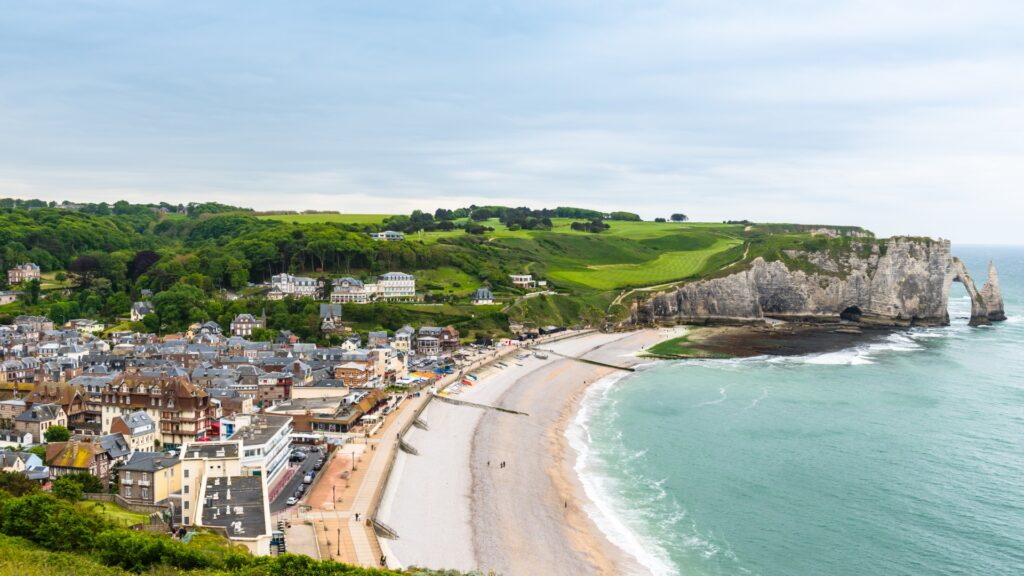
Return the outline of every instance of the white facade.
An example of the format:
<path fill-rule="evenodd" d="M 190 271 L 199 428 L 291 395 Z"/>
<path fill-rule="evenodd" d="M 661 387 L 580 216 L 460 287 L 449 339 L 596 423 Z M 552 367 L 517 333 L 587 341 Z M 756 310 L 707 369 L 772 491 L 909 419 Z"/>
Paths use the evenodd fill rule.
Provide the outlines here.
<path fill-rule="evenodd" d="M 274 275 L 271 280 L 272 291 L 280 292 L 284 295 L 290 295 L 296 297 L 315 297 L 320 286 L 320 282 L 314 278 L 295 276 L 285 273 L 282 274 Z"/>
<path fill-rule="evenodd" d="M 228 439 L 234 441 L 241 440 L 242 456 L 241 461 L 242 475 L 261 475 L 265 477 L 267 487 L 273 486 L 287 468 L 291 445 L 290 435 L 293 430 L 292 418 L 287 416 L 256 414 L 237 414 L 232 418 L 221 418 L 221 431 L 231 428 L 235 431 Z"/>
<path fill-rule="evenodd" d="M 410 299 L 415 297 L 415 277 L 409 274 L 398 272 L 389 272 L 378 277 L 377 292 L 378 298 L 387 300 L 398 299 Z"/>
<path fill-rule="evenodd" d="M 525 274 L 523 275 L 510 275 L 511 282 L 515 286 L 523 288 L 532 288 L 536 287 L 536 282 L 530 274 Z"/>
<path fill-rule="evenodd" d="M 366 284 L 359 280 L 351 277 L 334 280 L 331 298 L 331 303 L 352 303 L 357 304 L 364 303 L 368 303 L 374 300 L 377 296 L 378 284 Z"/>

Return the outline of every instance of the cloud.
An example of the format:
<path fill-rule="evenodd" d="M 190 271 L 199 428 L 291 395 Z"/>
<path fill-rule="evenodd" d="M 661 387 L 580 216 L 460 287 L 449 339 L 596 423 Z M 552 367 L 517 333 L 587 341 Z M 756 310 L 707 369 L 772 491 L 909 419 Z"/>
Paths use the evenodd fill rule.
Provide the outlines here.
<path fill-rule="evenodd" d="M 217 200 L 267 209 L 304 208 L 378 212 L 497 202 L 530 206 L 576 205 L 638 211 L 649 218 L 680 210 L 709 221 L 732 218 L 861 224 L 880 232 L 942 235 L 965 242 L 1021 242 L 1013 218 L 1021 209 L 1024 104 L 1023 6 L 1010 1 L 940 2 L 922 0 L 667 2 L 523 2 L 452 2 L 442 6 L 320 2 L 284 5 L 82 2 L 53 10 L 40 3 L 24 4 L 0 14 L 0 194 L 78 200 Z"/>

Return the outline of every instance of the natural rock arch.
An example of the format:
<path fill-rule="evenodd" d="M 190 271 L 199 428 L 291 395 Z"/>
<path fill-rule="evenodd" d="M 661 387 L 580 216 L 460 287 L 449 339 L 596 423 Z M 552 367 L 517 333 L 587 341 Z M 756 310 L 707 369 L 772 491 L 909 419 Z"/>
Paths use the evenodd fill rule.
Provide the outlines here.
<path fill-rule="evenodd" d="M 989 276 L 982 292 L 978 290 L 964 263 L 957 257 L 953 257 L 950 270 L 945 287 L 945 294 L 947 301 L 952 282 L 956 281 L 962 283 L 965 287 L 971 300 L 971 315 L 969 323 L 972 326 L 990 325 L 994 321 L 1006 320 L 998 282 L 998 278 L 994 263 L 990 262 L 989 267 Z"/>

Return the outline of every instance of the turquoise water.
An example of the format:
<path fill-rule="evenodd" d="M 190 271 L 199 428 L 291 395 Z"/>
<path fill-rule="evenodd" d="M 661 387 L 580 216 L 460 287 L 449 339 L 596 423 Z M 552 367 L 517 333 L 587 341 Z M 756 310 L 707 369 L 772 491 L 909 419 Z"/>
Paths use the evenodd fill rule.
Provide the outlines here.
<path fill-rule="evenodd" d="M 950 304 L 952 327 L 914 330 L 837 353 L 790 358 L 660 362 L 624 379 L 591 388 L 569 437 L 582 456 L 577 468 L 596 507 L 592 512 L 603 529 L 655 573 L 695 575 L 1024 575 L 1024 248 L 967 247 L 956 250 L 979 282 L 983 281 L 989 256 L 997 261 L 1009 320 L 992 328 L 973 329 L 965 325 L 970 306 L 962 287 L 955 284 Z"/>

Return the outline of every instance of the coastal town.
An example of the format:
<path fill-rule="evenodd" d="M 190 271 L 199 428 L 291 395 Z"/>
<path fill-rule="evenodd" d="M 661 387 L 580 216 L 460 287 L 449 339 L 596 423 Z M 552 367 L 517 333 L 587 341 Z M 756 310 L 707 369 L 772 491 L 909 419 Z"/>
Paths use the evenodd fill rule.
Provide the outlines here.
<path fill-rule="evenodd" d="M 273 339 L 255 340 L 254 334 L 268 335 L 266 315 L 237 314 L 226 327 L 214 321 L 195 322 L 184 331 L 161 334 L 109 329 L 98 321 L 81 317 L 61 323 L 44 316 L 19 315 L 0 327 L 0 464 L 4 473 L 22 474 L 46 492 L 73 479 L 83 488 L 82 497 L 146 517 L 133 528 L 187 539 L 197 532 L 213 532 L 259 556 L 288 552 L 370 566 L 390 563 L 377 539 L 391 530 L 375 517 L 391 461 L 403 446 L 398 439 L 433 394 L 453 395 L 476 381 L 475 371 L 566 329 L 554 326 L 522 331 L 516 338 L 465 340 L 454 326 L 406 326 L 394 331 L 355 332 L 346 326 L 343 306 L 382 301 L 408 301 L 417 299 L 415 277 L 391 271 L 368 283 L 349 276 L 330 280 L 328 298 L 319 304 L 321 332 L 342 336 L 330 347 L 306 342 L 287 330 L 273 332 Z M 267 299 L 321 298 L 325 294 L 322 280 L 279 273 L 265 286 Z M 7 270 L 8 282 L 14 287 L 39 279 L 39 266 L 24 264 Z M 146 298 L 131 305 L 129 321 L 138 323 L 157 310 Z M 495 296 L 483 287 L 473 295 L 474 302 L 492 304 Z M 535 288 L 533 277 L 521 275 L 511 280 Z"/>

